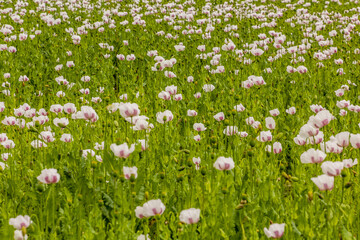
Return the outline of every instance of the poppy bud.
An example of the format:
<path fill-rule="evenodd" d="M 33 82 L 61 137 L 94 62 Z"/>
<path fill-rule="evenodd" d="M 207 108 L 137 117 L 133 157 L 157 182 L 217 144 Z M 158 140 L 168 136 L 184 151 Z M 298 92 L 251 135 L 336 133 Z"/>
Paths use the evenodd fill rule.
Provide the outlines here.
<path fill-rule="evenodd" d="M 183 166 L 182 166 L 178 169 L 178 171 L 182 171 L 186 168 Z M 189 165 L 189 167 L 190 167 L 190 166 Z"/>
<path fill-rule="evenodd" d="M 192 160 L 188 160 L 187 162 L 187 166 L 190 167 L 194 166 L 193 165 L 193 164 Z"/>
<path fill-rule="evenodd" d="M 91 167 L 94 168 L 96 168 L 98 162 L 96 161 L 92 161 L 91 163 Z"/>
<path fill-rule="evenodd" d="M 313 193 L 314 192 L 310 191 L 308 193 L 308 200 L 311 201 L 313 200 Z"/>
<path fill-rule="evenodd" d="M 248 195 L 244 193 L 241 195 L 241 199 L 243 200 L 247 200 L 248 202 Z"/>
<path fill-rule="evenodd" d="M 347 175 L 346 171 L 344 169 L 342 172 L 341 170 L 341 175 L 342 177 L 346 177 Z"/>
<path fill-rule="evenodd" d="M 38 130 L 32 126 L 31 126 L 29 130 L 31 132 L 38 132 Z M 37 120 L 35 123 L 36 126 L 40 126 L 39 122 Z"/>
<path fill-rule="evenodd" d="M 189 152 L 191 151 L 187 149 L 183 149 L 183 152 L 187 154 L 191 153 Z"/>
<path fill-rule="evenodd" d="M 324 199 L 323 195 L 319 193 L 317 193 L 317 194 L 320 199 Z"/>
<path fill-rule="evenodd" d="M 23 236 L 27 235 L 26 234 L 26 227 L 24 226 L 21 228 Z"/>
<path fill-rule="evenodd" d="M 119 125 L 118 121 L 115 120 L 114 123 L 115 126 L 118 127 L 119 127 Z"/>
<path fill-rule="evenodd" d="M 113 177 L 117 178 L 119 175 L 119 174 L 118 170 L 114 170 L 114 172 L 112 172 Z"/>
<path fill-rule="evenodd" d="M 131 174 L 130 178 L 130 182 L 133 183 L 135 182 L 135 178 L 136 179 L 134 174 Z"/>
<path fill-rule="evenodd" d="M 223 187 L 221 191 L 222 191 L 223 195 L 224 194 L 228 193 L 228 189 L 225 187 Z"/>
<path fill-rule="evenodd" d="M 205 169 L 201 169 L 201 173 L 204 177 L 206 174 L 206 170 Z"/>
<path fill-rule="evenodd" d="M 118 211 L 114 211 L 115 217 L 117 219 L 119 219 L 120 215 L 120 212 Z"/>
<path fill-rule="evenodd" d="M 178 175 L 177 178 L 177 182 L 182 182 L 183 180 L 183 175 Z"/>
<path fill-rule="evenodd" d="M 35 121 L 35 126 L 38 127 L 40 126 L 40 122 L 39 121 Z M 29 129 L 32 130 L 30 129 L 35 128 L 33 126 Z"/>
<path fill-rule="evenodd" d="M 162 172 L 160 173 L 159 174 L 160 178 L 163 179 L 165 178 L 165 174 L 166 173 Z"/>
<path fill-rule="evenodd" d="M 282 176 L 287 179 L 290 179 L 289 175 L 288 175 L 284 172 L 282 172 Z"/>
<path fill-rule="evenodd" d="M 147 190 L 144 195 L 146 200 L 150 199 L 149 198 L 149 192 Z"/>
<path fill-rule="evenodd" d="M 351 187 L 353 183 L 351 182 L 349 182 L 345 184 L 345 188 L 350 188 Z"/>
<path fill-rule="evenodd" d="M 241 203 L 235 207 L 236 210 L 240 210 L 240 209 L 244 208 L 244 204 L 241 204 Z"/>
<path fill-rule="evenodd" d="M 295 177 L 292 176 L 291 179 L 292 181 L 297 182 L 299 181 L 299 178 Z"/>
<path fill-rule="evenodd" d="M 45 189 L 44 184 L 36 184 L 36 188 L 38 192 L 43 192 Z"/>
<path fill-rule="evenodd" d="M 285 166 L 282 164 L 280 164 L 280 169 L 281 171 L 285 170 Z"/>
<path fill-rule="evenodd" d="M 66 125 L 62 123 L 57 123 L 57 125 L 61 128 L 66 128 L 67 125 Z"/>
<path fill-rule="evenodd" d="M 290 181 L 288 180 L 286 180 L 285 185 L 287 187 L 291 187 L 292 186 Z"/>
<path fill-rule="evenodd" d="M 275 138 L 278 139 L 282 139 L 284 135 L 283 133 L 280 133 L 276 135 Z"/>

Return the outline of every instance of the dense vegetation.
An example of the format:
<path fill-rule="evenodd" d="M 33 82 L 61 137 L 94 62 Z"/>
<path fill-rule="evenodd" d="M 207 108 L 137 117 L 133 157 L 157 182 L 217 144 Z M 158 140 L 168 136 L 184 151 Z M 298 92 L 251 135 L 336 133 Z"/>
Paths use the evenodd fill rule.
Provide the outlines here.
<path fill-rule="evenodd" d="M 159 0 L 126 1 L 80 0 L 0 0 L 0 7 L 0 127 L 1 156 L 0 169 L 0 239 L 210 239 L 264 239 L 268 237 L 288 239 L 357 239 L 360 235 L 360 170 L 356 160 L 360 152 L 360 92 L 358 87 L 360 74 L 359 2 L 336 0 L 229 1 Z"/>

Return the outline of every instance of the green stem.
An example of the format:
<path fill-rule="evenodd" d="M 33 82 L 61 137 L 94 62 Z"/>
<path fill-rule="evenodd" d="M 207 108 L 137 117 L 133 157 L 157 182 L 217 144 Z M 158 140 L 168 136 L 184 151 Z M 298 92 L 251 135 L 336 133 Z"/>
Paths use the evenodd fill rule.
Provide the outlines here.
<path fill-rule="evenodd" d="M 341 199 L 341 203 L 343 203 L 344 190 L 345 182 L 344 178 L 346 177 L 342 177 L 342 188 Z"/>
<path fill-rule="evenodd" d="M 157 216 L 156 217 L 156 239 L 160 239 L 160 231 L 159 226 L 161 215 Z"/>
<path fill-rule="evenodd" d="M 53 199 L 52 212 L 52 231 L 53 233 L 56 232 L 55 220 L 56 210 L 56 186 L 55 184 L 52 188 L 52 193 L 53 191 L 52 195 Z"/>

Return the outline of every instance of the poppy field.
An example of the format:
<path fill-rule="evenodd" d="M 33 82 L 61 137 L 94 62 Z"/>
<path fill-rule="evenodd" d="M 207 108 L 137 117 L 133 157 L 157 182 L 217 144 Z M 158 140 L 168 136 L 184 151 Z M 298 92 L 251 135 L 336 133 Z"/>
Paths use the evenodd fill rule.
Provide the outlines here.
<path fill-rule="evenodd" d="M 357 160 L 360 156 L 360 18 L 360 4 L 358 0 L 242 0 L 33 0 L 0 0 L 0 239 L 30 240 L 45 239 L 185 240 L 284 239 L 335 239 L 352 240 L 360 238 L 360 169 Z"/>

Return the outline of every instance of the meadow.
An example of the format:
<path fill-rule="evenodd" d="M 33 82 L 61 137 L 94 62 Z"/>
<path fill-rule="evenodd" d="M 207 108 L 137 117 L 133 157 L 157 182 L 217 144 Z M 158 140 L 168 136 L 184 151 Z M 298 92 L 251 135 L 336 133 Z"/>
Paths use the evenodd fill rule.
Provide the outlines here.
<path fill-rule="evenodd" d="M 360 238 L 360 170 L 357 160 L 360 156 L 360 62 L 359 1 L 276 0 L 173 0 L 0 0 L 0 201 L 0 239 L 30 240 L 61 239 L 119 240 L 136 239 L 226 240 L 279 238 L 286 239 L 336 239 L 351 240 Z"/>

